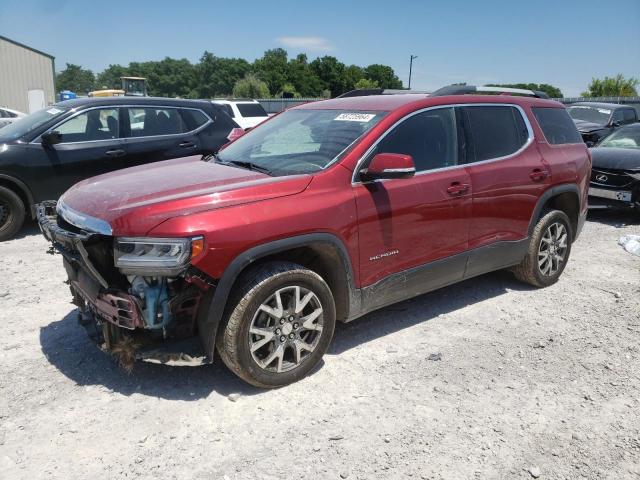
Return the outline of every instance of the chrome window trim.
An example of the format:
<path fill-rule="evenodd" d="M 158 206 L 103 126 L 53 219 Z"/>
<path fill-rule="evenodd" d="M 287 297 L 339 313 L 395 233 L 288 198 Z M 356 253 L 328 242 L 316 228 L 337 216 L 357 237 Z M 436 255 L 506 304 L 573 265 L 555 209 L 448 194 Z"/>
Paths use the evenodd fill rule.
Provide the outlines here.
<path fill-rule="evenodd" d="M 175 137 L 190 134 L 198 133 L 209 125 L 215 122 L 206 112 L 199 108 L 191 107 L 170 106 L 150 105 L 144 105 L 103 105 L 91 107 L 79 110 L 55 124 L 30 142 L 32 144 L 42 144 L 38 140 L 44 134 L 52 131 L 64 123 L 79 115 L 92 110 L 101 109 L 140 108 L 175 109 L 195 110 L 204 114 L 207 120 L 204 124 L 197 128 L 183 133 L 146 136 L 136 137 L 120 137 L 111 139 L 91 140 L 72 142 L 61 142 L 56 145 L 69 145 L 83 143 L 110 142 L 118 140 L 141 139 L 149 139 L 171 137 Z"/>
<path fill-rule="evenodd" d="M 363 182 L 357 179 L 358 174 L 363 164 L 371 153 L 377 146 L 394 128 L 407 119 L 417 114 L 436 109 L 481 106 L 500 106 L 515 107 L 520 113 L 528 130 L 528 137 L 524 144 L 516 151 L 508 155 L 493 158 L 480 161 L 455 165 L 433 169 L 417 171 L 414 177 L 417 176 L 462 168 L 473 165 L 480 165 L 508 159 L 518 155 L 528 148 L 534 142 L 534 134 L 532 126 L 523 108 L 517 104 L 505 103 L 463 103 L 455 104 L 439 105 L 425 108 L 411 112 L 397 121 L 380 136 L 358 160 L 355 168 L 353 172 L 351 182 L 352 186 L 369 183 L 387 181 L 392 179 L 380 179 Z"/>
<path fill-rule="evenodd" d="M 110 224 L 103 220 L 81 213 L 70 207 L 61 199 L 57 202 L 56 209 L 57 214 L 70 224 L 76 227 L 89 232 L 112 236 L 112 228 Z"/>

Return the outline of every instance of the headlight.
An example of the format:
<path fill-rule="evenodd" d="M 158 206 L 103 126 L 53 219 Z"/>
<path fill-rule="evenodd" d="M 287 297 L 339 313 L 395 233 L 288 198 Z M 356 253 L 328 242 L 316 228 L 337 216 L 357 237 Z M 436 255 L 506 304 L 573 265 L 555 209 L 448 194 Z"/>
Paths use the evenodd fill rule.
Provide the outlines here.
<path fill-rule="evenodd" d="M 125 274 L 138 274 L 147 276 L 156 275 L 175 275 L 181 272 L 188 264 L 192 256 L 192 250 L 199 252 L 203 250 L 204 242 L 202 237 L 192 238 L 123 238 L 116 238 L 114 250 L 115 265 Z"/>

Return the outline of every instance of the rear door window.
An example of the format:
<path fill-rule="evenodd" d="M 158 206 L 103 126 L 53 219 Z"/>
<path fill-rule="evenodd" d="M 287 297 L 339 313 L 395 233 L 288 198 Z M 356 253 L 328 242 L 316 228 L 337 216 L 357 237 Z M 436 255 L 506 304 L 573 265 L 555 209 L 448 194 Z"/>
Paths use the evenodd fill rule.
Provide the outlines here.
<path fill-rule="evenodd" d="M 468 161 L 482 161 L 504 157 L 515 153 L 525 145 L 529 137 L 529 132 L 520 112 L 516 107 L 498 105 L 465 106 L 464 111 L 468 123 L 470 150 L 471 155 Z"/>
<path fill-rule="evenodd" d="M 184 132 L 184 123 L 180 114 L 177 108 L 166 108 L 149 107 L 145 108 L 128 108 L 130 127 L 130 137 L 142 137 L 180 134 Z"/>
<path fill-rule="evenodd" d="M 385 136 L 375 148 L 374 155 L 378 153 L 398 153 L 412 156 L 417 171 L 424 171 L 458 165 L 456 124 L 454 110 L 448 107 L 424 111 L 411 116 L 398 125 Z"/>
<path fill-rule="evenodd" d="M 101 109 L 93 109 L 75 116 L 55 128 L 62 136 L 62 143 L 69 143 L 90 141 L 115 139 L 119 138 L 119 118 L 118 109 L 106 108 Z"/>
<path fill-rule="evenodd" d="M 561 108 L 533 107 L 532 109 L 537 121 L 541 128 L 548 143 L 553 145 L 564 144 L 577 144 L 582 143 L 582 139 L 577 129 L 575 124 L 565 109 Z"/>
<path fill-rule="evenodd" d="M 262 106 L 258 103 L 237 103 L 236 106 L 243 117 L 264 117 L 268 116 L 266 112 Z"/>

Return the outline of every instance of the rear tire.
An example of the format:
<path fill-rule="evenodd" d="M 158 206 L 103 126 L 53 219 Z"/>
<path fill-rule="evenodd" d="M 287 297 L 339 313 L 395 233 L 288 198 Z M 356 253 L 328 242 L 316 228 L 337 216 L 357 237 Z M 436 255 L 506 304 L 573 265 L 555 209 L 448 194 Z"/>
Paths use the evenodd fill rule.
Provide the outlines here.
<path fill-rule="evenodd" d="M 13 191 L 5 187 L 0 186 L 0 242 L 12 238 L 21 228 L 24 223 L 25 217 L 25 207 L 20 197 Z"/>
<path fill-rule="evenodd" d="M 568 216 L 564 212 L 557 210 L 553 210 L 546 213 L 540 218 L 533 231 L 526 256 L 521 263 L 513 269 L 516 278 L 536 287 L 545 287 L 556 283 L 565 268 L 569 258 L 573 238 L 573 234 Z"/>
<path fill-rule="evenodd" d="M 329 287 L 318 274 L 300 265 L 288 262 L 275 262 L 265 264 L 244 274 L 233 298 L 229 299 L 223 322 L 216 338 L 217 349 L 223 361 L 231 371 L 250 384 L 263 388 L 273 388 L 283 386 L 302 379 L 318 364 L 330 344 L 335 326 L 335 303 Z"/>

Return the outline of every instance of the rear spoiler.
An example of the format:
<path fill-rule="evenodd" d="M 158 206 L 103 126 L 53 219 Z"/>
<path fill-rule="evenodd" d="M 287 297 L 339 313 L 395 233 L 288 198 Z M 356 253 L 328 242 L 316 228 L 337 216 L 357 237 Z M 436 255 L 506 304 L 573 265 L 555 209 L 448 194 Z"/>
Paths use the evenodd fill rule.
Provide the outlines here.
<path fill-rule="evenodd" d="M 548 99 L 550 97 L 544 92 L 525 89 L 503 87 L 487 86 L 482 86 L 478 87 L 469 85 L 451 85 L 439 89 L 429 95 L 432 96 L 438 96 L 457 95 L 472 94 L 493 93 L 511 95 L 520 95 L 538 98 Z"/>

